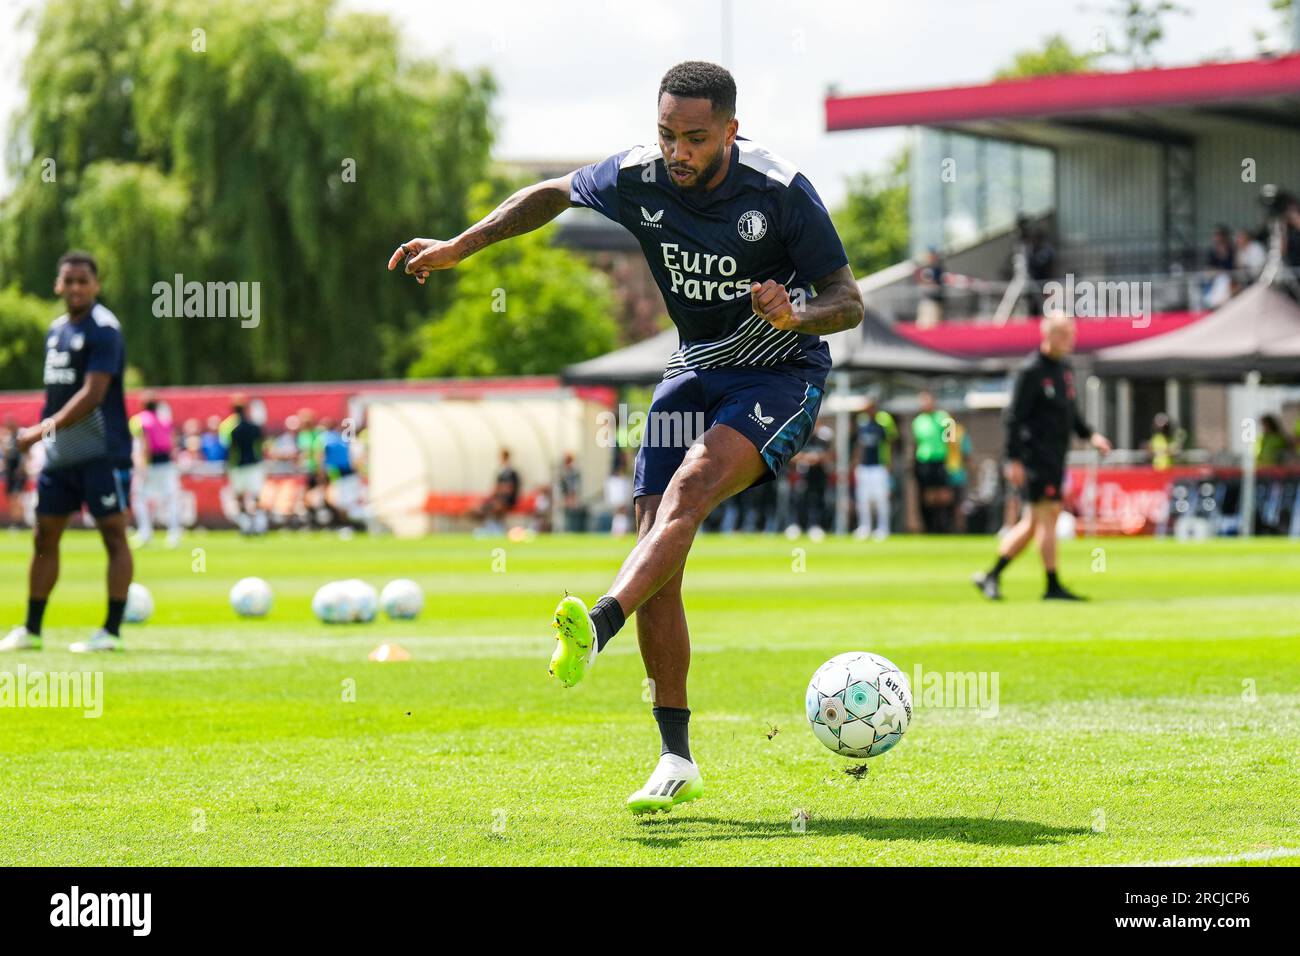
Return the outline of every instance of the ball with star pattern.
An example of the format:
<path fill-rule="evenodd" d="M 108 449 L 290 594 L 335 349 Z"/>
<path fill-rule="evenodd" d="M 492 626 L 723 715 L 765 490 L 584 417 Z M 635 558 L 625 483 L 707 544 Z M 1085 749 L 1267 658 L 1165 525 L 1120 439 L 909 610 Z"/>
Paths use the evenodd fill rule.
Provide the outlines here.
<path fill-rule="evenodd" d="M 806 713 L 814 735 L 828 748 L 841 756 L 859 758 L 878 756 L 894 746 L 906 730 L 912 716 L 912 695 L 908 679 L 891 661 L 879 655 L 863 652 L 851 652 L 838 655 L 825 663 L 814 674 L 808 686 L 806 698 Z"/>

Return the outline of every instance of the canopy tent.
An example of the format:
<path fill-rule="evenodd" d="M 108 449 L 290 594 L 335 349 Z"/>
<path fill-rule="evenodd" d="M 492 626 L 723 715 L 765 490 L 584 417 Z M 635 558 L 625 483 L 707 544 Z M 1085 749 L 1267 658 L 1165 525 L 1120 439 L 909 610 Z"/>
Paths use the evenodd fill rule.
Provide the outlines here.
<path fill-rule="evenodd" d="M 923 375 L 975 375 L 996 373 L 1005 370 L 1005 362 L 961 357 L 937 351 L 909 340 L 876 312 L 868 308 L 863 321 L 857 330 L 829 336 L 835 370 L 915 373 Z M 836 340 L 842 337 L 852 345 L 840 356 L 836 356 Z"/>
<path fill-rule="evenodd" d="M 562 382 L 574 384 L 645 385 L 659 381 L 669 358 L 678 345 L 678 334 L 673 327 L 640 342 L 567 367 L 561 373 Z"/>
<path fill-rule="evenodd" d="M 1250 409 L 1257 408 L 1257 388 L 1262 378 L 1300 380 L 1300 306 L 1279 288 L 1262 281 L 1245 290 L 1206 317 L 1176 331 L 1133 343 L 1104 349 L 1094 354 L 1096 372 L 1105 375 L 1130 378 L 1166 378 L 1192 376 L 1202 380 L 1245 382 Z M 1240 534 L 1248 536 L 1254 532 L 1256 447 L 1252 439 L 1241 441 L 1242 478 Z"/>
<path fill-rule="evenodd" d="M 868 310 L 859 328 L 825 336 L 831 352 L 833 370 L 841 371 L 901 372 L 927 375 L 986 374 L 1002 370 L 996 364 L 944 354 L 909 341 L 897 333 L 878 313 Z M 643 385 L 657 382 L 679 342 L 676 330 L 671 328 L 638 343 L 565 368 L 561 376 L 567 384 Z"/>
<path fill-rule="evenodd" d="M 1109 376 L 1133 378 L 1193 377 L 1218 381 L 1239 381 L 1252 371 L 1266 377 L 1300 379 L 1300 305 L 1274 286 L 1258 282 L 1203 318 L 1170 333 L 1097 351 L 1093 356 L 1095 372 Z"/>

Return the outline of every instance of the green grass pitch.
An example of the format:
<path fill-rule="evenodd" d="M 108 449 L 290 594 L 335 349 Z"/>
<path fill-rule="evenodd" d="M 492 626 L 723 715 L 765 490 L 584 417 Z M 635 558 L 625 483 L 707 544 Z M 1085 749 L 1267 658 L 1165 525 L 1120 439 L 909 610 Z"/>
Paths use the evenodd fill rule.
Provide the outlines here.
<path fill-rule="evenodd" d="M 543 537 L 527 542 L 449 536 L 410 541 L 291 532 L 250 541 L 219 533 L 189 535 L 177 552 L 155 547 L 137 554 L 137 578 L 152 590 L 157 608 L 149 623 L 125 629 L 128 653 L 88 659 L 67 654 L 102 618 L 103 559 L 96 536 L 81 531 L 65 538 L 63 576 L 47 614 L 44 652 L 0 659 L 0 671 L 102 669 L 106 709 L 98 720 L 71 709 L 0 708 L 0 864 L 396 864 L 820 864 L 1102 864 L 1219 859 L 1297 864 L 1300 781 L 1300 550 L 1293 542 L 1074 541 L 1063 546 L 1062 579 L 1094 599 L 1084 606 L 1043 605 L 1038 561 L 1028 554 L 1007 572 L 1003 605 L 984 603 L 967 579 L 991 557 L 992 539 L 896 538 L 886 543 L 701 536 L 687 568 L 687 604 L 692 626 L 692 745 L 707 781 L 704 798 L 665 817 L 632 818 L 622 801 L 649 773 L 659 749 L 631 623 L 579 687 L 564 691 L 546 675 L 552 606 L 565 589 L 593 600 L 603 592 L 631 539 Z M 802 713 L 807 678 L 828 657 L 852 649 L 886 654 L 906 672 L 998 675 L 997 712 L 921 697 L 907 736 L 858 778 L 813 738 Z M 419 621 L 325 627 L 310 616 L 310 595 L 326 580 L 355 576 L 375 584 L 410 575 L 426 589 L 426 608 Z M 7 625 L 21 621 L 28 537 L 0 532 L 0 603 Z M 226 603 L 229 586 L 243 575 L 265 576 L 275 590 L 275 608 L 266 620 L 237 620 Z M 366 654 L 385 639 L 405 646 L 411 662 L 370 663 Z"/>

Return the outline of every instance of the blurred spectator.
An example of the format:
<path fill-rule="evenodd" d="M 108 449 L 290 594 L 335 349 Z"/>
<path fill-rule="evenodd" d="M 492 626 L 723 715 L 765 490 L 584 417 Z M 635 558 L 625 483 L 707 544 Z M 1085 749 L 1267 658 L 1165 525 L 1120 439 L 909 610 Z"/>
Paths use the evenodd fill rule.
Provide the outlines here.
<path fill-rule="evenodd" d="M 355 470 L 352 455 L 352 436 L 341 431 L 334 419 L 322 418 L 315 439 L 313 448 L 318 480 L 324 507 L 330 511 L 337 523 L 357 522 L 363 489 L 361 477 Z"/>
<path fill-rule="evenodd" d="M 1176 456 L 1181 452 L 1185 435 L 1181 430 L 1177 429 L 1169 416 L 1163 412 L 1157 414 L 1153 420 L 1153 433 L 1147 444 L 1152 457 L 1152 467 L 1157 470 L 1167 470 L 1173 466 Z"/>
<path fill-rule="evenodd" d="M 890 534 L 891 506 L 890 498 L 891 466 L 900 438 L 896 423 L 889 413 L 880 409 L 875 396 L 868 396 L 862 413 L 858 418 L 854 451 L 855 468 L 854 472 L 857 518 L 856 537 L 863 540 L 872 535 L 878 540 L 884 540 Z"/>
<path fill-rule="evenodd" d="M 143 410 L 130 418 L 128 425 L 134 439 L 138 480 L 136 500 L 131 511 L 138 527 L 133 543 L 137 548 L 151 542 L 153 531 L 153 511 L 156 506 L 165 517 L 168 529 L 166 542 L 169 548 L 175 548 L 180 542 L 180 477 L 175 460 L 174 436 L 171 420 L 159 415 L 159 405 L 155 392 L 146 392 L 143 396 Z"/>
<path fill-rule="evenodd" d="M 303 407 L 297 414 L 299 425 L 296 435 L 298 453 L 297 458 L 297 467 L 305 477 L 304 502 L 310 520 L 322 523 L 331 518 L 331 512 L 325 499 L 325 486 L 321 479 L 318 438 L 321 430 L 317 427 L 313 409 Z"/>
<path fill-rule="evenodd" d="M 1229 232 L 1227 225 L 1220 224 L 1215 226 L 1212 232 L 1211 245 L 1207 255 L 1207 269 L 1210 273 L 1202 284 L 1203 305 L 1207 308 L 1217 308 L 1229 299 L 1232 289 L 1232 275 L 1235 259 Z"/>
<path fill-rule="evenodd" d="M 1046 231 L 1041 228 L 1032 227 L 1030 219 L 1022 214 L 1016 219 L 1016 245 L 1013 250 L 1009 267 L 1004 274 L 1014 281 L 1018 276 L 1018 269 L 1023 267 L 1024 289 L 1021 297 L 1026 302 L 1028 315 L 1041 317 L 1043 309 L 1043 284 L 1055 277 L 1056 262 L 1055 251 L 1048 238 Z"/>
<path fill-rule="evenodd" d="M 626 456 L 622 448 L 616 450 L 610 474 L 606 479 L 604 490 L 604 501 L 611 514 L 610 534 L 621 535 L 628 533 L 632 526 L 630 511 L 632 500 L 632 483 L 626 472 Z"/>
<path fill-rule="evenodd" d="M 232 397 L 231 413 L 220 425 L 220 434 L 228 462 L 228 487 L 234 503 L 235 521 L 241 533 L 246 535 L 261 534 L 267 530 L 267 515 L 260 505 L 265 478 L 263 451 L 264 436 L 261 426 L 252 420 L 247 412 L 248 404 L 246 396 L 236 395 Z"/>
<path fill-rule="evenodd" d="M 1042 285 L 1055 277 L 1055 251 L 1048 239 L 1046 232 L 1041 228 L 1036 228 L 1030 234 L 1026 247 L 1026 263 L 1027 273 L 1031 283 L 1034 304 L 1033 315 L 1042 315 Z"/>
<path fill-rule="evenodd" d="M 1228 226 L 1219 223 L 1212 230 L 1211 244 L 1207 257 L 1207 265 L 1210 270 L 1221 271 L 1232 271 L 1235 262 L 1233 249 L 1230 242 Z"/>
<path fill-rule="evenodd" d="M 300 423 L 296 415 L 291 414 L 285 420 L 283 430 L 271 440 L 268 450 L 268 457 L 274 460 L 288 462 L 296 464 L 298 456 L 298 434 Z"/>
<path fill-rule="evenodd" d="M 787 530 L 787 534 L 796 535 L 803 528 L 815 539 L 824 536 L 824 527 L 827 510 L 826 504 L 829 472 L 833 465 L 834 456 L 832 451 L 833 431 L 829 426 L 819 425 L 802 450 L 795 455 L 792 460 L 794 479 L 795 509 L 795 522 Z"/>
<path fill-rule="evenodd" d="M 721 530 L 725 532 L 743 531 L 748 532 L 772 532 L 778 528 L 778 489 L 782 486 L 779 479 L 752 486 L 729 499 L 725 502 Z"/>
<path fill-rule="evenodd" d="M 219 416 L 213 415 L 208 418 L 206 428 L 203 432 L 200 439 L 200 447 L 203 460 L 208 461 L 226 461 L 226 447 L 222 442 L 220 434 L 221 420 Z"/>
<path fill-rule="evenodd" d="M 0 428 L 0 455 L 3 461 L 5 490 L 9 521 L 13 526 L 21 526 L 24 522 L 23 496 L 26 484 L 25 456 L 18 445 L 17 439 L 19 427 L 16 417 L 11 414 L 6 416 L 3 428 Z"/>
<path fill-rule="evenodd" d="M 964 533 L 966 527 L 964 506 L 967 486 L 969 480 L 968 467 L 973 448 L 969 433 L 961 423 L 953 418 L 945 465 L 953 501 L 948 505 L 952 530 L 956 533 Z"/>
<path fill-rule="evenodd" d="M 1235 231 L 1235 262 L 1238 280 L 1241 285 L 1248 285 L 1256 281 L 1264 269 L 1267 259 L 1267 251 L 1264 245 L 1246 229 L 1240 228 Z"/>
<path fill-rule="evenodd" d="M 573 453 L 566 453 L 560 468 L 558 481 L 564 515 L 564 523 L 563 530 L 569 532 L 580 532 L 587 530 L 587 510 L 582 498 L 582 486 L 581 473 L 577 467 Z"/>
<path fill-rule="evenodd" d="M 498 529 L 502 526 L 505 518 L 516 506 L 521 486 L 520 476 L 511 463 L 510 452 L 506 449 L 502 449 L 500 455 L 500 465 L 495 478 L 492 492 L 478 505 L 469 512 L 470 516 L 484 522 L 486 527 Z"/>
<path fill-rule="evenodd" d="M 182 426 L 177 459 L 181 470 L 190 470 L 198 463 L 206 460 L 202 445 L 202 428 L 197 418 L 190 418 L 185 421 Z"/>
<path fill-rule="evenodd" d="M 937 248 L 932 246 L 927 250 L 921 266 L 914 273 L 915 281 L 922 291 L 922 297 L 918 307 L 916 324 L 918 328 L 929 328 L 940 324 L 943 318 L 943 305 L 945 296 L 944 283 L 944 267 Z"/>
<path fill-rule="evenodd" d="M 1300 202 L 1292 198 L 1287 206 L 1283 221 L 1283 260 L 1285 265 L 1292 270 L 1300 270 Z M 1300 278 L 1300 273 L 1292 275 L 1293 279 Z"/>
<path fill-rule="evenodd" d="M 910 422 L 914 446 L 914 471 L 918 487 L 923 525 L 926 533 L 941 533 L 950 530 L 950 513 L 953 496 L 948 481 L 947 462 L 949 431 L 952 421 L 948 413 L 936 409 L 933 394 L 923 390 L 918 397 L 920 411 Z"/>
<path fill-rule="evenodd" d="M 1269 413 L 1260 419 L 1260 433 L 1256 446 L 1256 463 L 1261 466 L 1273 466 L 1283 464 L 1291 448 L 1291 442 L 1283 432 L 1278 417 Z"/>

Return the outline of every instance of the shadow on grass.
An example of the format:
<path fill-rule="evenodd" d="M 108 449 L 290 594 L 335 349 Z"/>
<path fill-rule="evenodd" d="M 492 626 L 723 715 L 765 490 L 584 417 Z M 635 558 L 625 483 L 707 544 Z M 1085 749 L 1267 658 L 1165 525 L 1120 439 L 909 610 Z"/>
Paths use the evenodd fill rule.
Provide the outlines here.
<path fill-rule="evenodd" d="M 789 820 L 763 821 L 682 815 L 676 817 L 656 815 L 639 820 L 641 833 L 624 839 L 633 840 L 647 846 L 673 847 L 685 844 L 735 840 L 801 838 L 808 836 L 834 837 L 857 836 L 870 840 L 950 841 L 995 846 L 1047 846 L 1059 844 L 1071 837 L 1090 834 L 1091 830 L 1085 827 L 1058 827 L 1024 820 L 959 817 L 884 818 L 880 817 L 809 817 L 802 832 Z"/>

